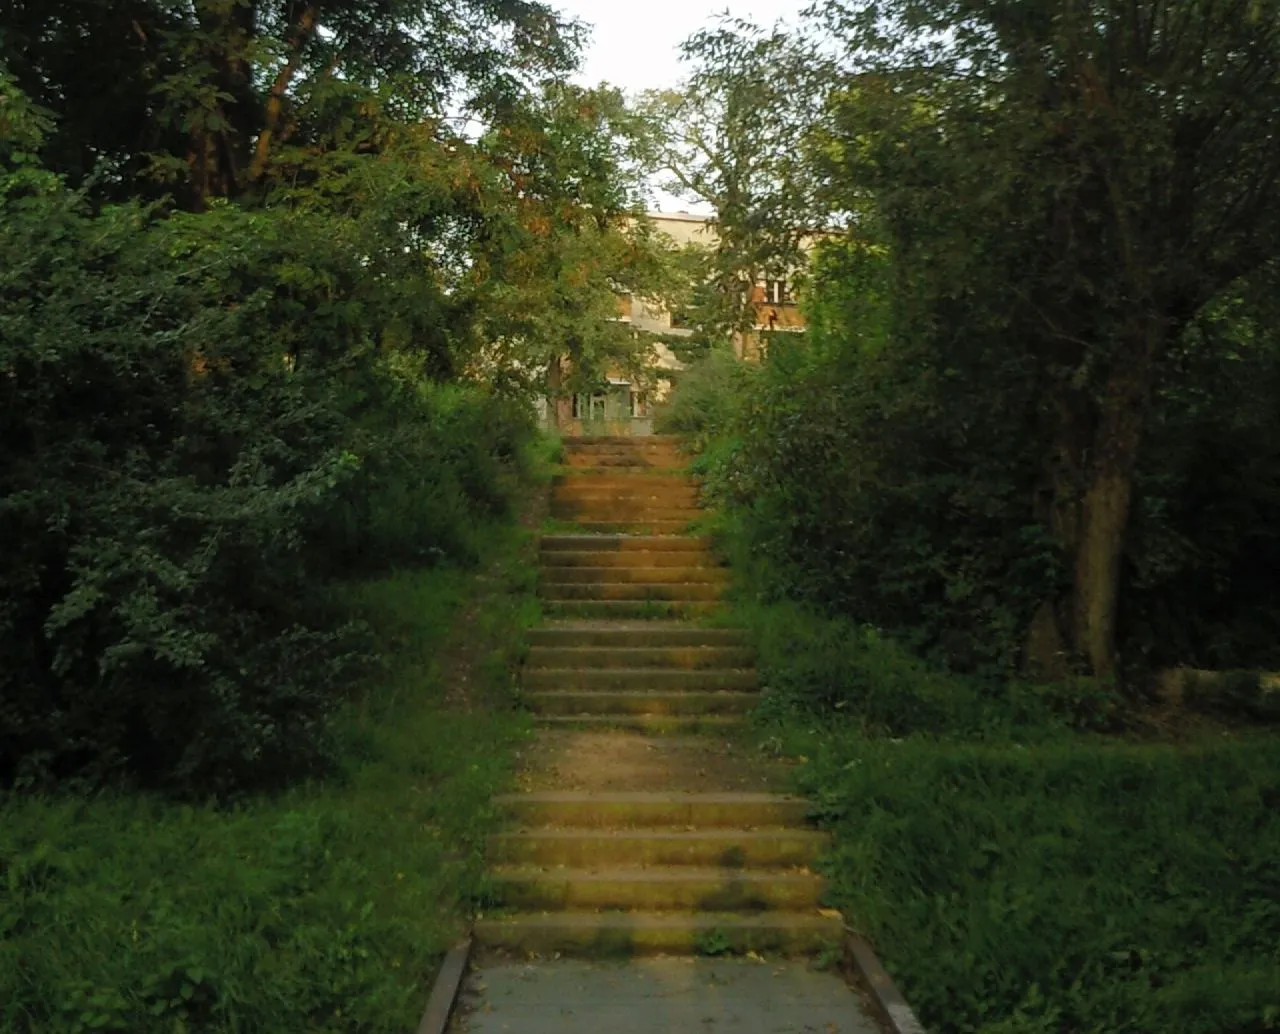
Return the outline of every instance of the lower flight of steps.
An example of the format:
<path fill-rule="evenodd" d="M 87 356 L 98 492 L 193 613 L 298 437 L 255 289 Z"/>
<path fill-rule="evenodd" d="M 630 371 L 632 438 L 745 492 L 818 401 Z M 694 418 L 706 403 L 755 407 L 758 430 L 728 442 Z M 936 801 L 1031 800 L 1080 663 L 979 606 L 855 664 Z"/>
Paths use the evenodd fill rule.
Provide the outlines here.
<path fill-rule="evenodd" d="M 809 869 L 825 845 L 825 835 L 808 827 L 806 801 L 781 795 L 744 793 L 546 793 L 511 794 L 495 801 L 516 827 L 490 839 L 492 889 L 511 914 L 481 917 L 473 929 L 479 944 L 527 954 L 620 955 L 624 954 L 758 952 L 802 955 L 837 946 L 844 928 L 838 914 L 819 908 L 823 881 Z"/>

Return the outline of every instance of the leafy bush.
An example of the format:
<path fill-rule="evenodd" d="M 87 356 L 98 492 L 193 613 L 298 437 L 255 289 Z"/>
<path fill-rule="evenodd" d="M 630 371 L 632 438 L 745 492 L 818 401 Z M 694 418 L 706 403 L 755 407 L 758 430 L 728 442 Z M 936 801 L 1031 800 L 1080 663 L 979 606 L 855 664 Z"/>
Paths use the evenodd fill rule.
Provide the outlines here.
<path fill-rule="evenodd" d="M 527 538 L 509 523 L 475 531 L 490 565 L 483 579 L 454 565 L 423 568 L 353 585 L 343 594 L 344 606 L 367 621 L 388 667 L 335 721 L 343 762 L 342 776 L 273 795 L 246 796 L 232 807 L 180 804 L 156 796 L 112 790 L 88 797 L 0 795 L 0 1029 L 9 1034 L 116 1032 L 123 1034 L 171 1034 L 176 1030 L 391 1034 L 414 1029 L 440 958 L 464 931 L 466 918 L 484 892 L 484 845 L 497 817 L 488 801 L 509 782 L 512 750 L 524 736 L 525 719 L 511 709 L 511 678 L 524 630 L 537 618 Z M 459 674 L 468 676 L 469 708 L 451 706 Z M 441 656 L 471 655 L 442 668 Z"/>
<path fill-rule="evenodd" d="M 118 772 L 182 793 L 225 792 L 320 770 L 333 759 L 327 719 L 370 656 L 358 627 L 334 614 L 327 580 L 375 554 L 384 564 L 406 557 L 475 557 L 471 531 L 477 519 L 502 513 L 508 497 L 501 472 L 531 432 L 523 409 L 470 389 L 433 389 L 412 375 L 412 354 L 402 352 L 399 367 L 378 348 L 382 325 L 372 306 L 384 293 L 357 246 L 334 235 L 334 219 L 283 210 L 251 212 L 225 206 L 202 215 L 167 217 L 130 204 L 92 211 L 81 197 L 19 159 L 0 172 L 0 535 L 7 547 L 0 566 L 0 783 L 32 784 L 74 776 L 94 783 Z"/>

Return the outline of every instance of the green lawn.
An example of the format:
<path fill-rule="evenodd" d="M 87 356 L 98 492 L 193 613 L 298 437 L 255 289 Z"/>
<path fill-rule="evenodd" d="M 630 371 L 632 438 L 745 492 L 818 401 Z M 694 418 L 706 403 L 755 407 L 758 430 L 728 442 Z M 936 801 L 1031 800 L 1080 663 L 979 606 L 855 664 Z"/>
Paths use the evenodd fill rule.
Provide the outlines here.
<path fill-rule="evenodd" d="M 538 617 L 529 535 L 506 525 L 485 533 L 483 570 L 420 569 L 351 588 L 351 607 L 373 625 L 389 665 L 384 677 L 352 703 L 340 726 L 346 766 L 342 776 L 270 799 L 248 799 L 233 807 L 190 807 L 120 792 L 91 799 L 13 799 L 0 804 L 0 1031 L 27 1034 L 88 1031 L 153 1032 L 410 1032 L 422 1011 L 439 958 L 463 930 L 470 909 L 484 894 L 481 849 L 493 819 L 488 799 L 509 783 L 512 750 L 527 734 L 527 723 L 513 708 L 512 667 L 522 647 L 520 633 Z"/>
<path fill-rule="evenodd" d="M 1175 743 L 1085 731 L 1081 726 L 1118 719 L 1113 696 L 1086 687 L 987 687 L 926 670 L 891 644 L 851 625 L 823 622 L 794 607 L 741 604 L 732 616 L 756 630 L 768 697 L 757 727 L 764 748 L 800 759 L 797 781 L 835 837 L 827 863 L 832 903 L 871 939 L 926 1027 L 937 1034 L 1242 1034 L 1280 1030 L 1280 737 L 1266 728 L 1226 731 L 1204 723 Z"/>

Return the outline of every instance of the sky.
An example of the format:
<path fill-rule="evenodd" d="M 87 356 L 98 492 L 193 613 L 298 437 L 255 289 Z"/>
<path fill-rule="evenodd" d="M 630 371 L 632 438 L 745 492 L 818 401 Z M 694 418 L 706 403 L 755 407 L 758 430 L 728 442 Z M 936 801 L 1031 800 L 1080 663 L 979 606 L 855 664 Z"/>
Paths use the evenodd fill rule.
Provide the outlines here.
<path fill-rule="evenodd" d="M 550 0 L 553 7 L 594 27 L 585 55 L 583 70 L 574 78 L 586 86 L 607 82 L 631 94 L 649 89 L 675 86 L 687 71 L 679 59 L 678 44 L 727 10 L 736 17 L 749 19 L 767 27 L 782 19 L 792 21 L 809 0 Z M 661 194 L 655 199 L 663 211 L 706 211 L 705 207 Z"/>

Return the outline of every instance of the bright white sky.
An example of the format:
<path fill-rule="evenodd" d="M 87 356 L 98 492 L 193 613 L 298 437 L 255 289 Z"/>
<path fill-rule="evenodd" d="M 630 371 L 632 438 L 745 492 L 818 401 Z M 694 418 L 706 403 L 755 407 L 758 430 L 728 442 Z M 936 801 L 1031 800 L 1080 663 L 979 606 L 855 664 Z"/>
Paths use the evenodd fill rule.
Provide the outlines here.
<path fill-rule="evenodd" d="M 688 72 L 679 59 L 678 45 L 699 29 L 712 23 L 723 11 L 769 28 L 780 19 L 794 22 L 800 10 L 808 5 L 809 0 L 551 0 L 553 7 L 594 27 L 585 53 L 584 66 L 576 78 L 586 86 L 607 82 L 632 95 L 646 89 L 674 87 Z M 703 207 L 662 195 L 657 200 L 664 211 L 704 211 Z"/>

